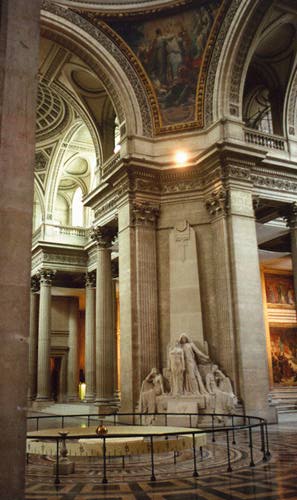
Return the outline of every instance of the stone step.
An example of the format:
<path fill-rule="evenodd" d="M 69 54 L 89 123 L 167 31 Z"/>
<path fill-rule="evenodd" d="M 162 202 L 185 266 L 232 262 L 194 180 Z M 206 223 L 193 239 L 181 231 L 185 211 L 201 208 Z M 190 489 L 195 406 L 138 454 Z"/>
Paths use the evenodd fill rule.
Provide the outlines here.
<path fill-rule="evenodd" d="M 34 412 L 38 411 L 42 413 L 45 413 L 49 415 L 70 415 L 82 414 L 84 415 L 91 414 L 98 415 L 98 407 L 92 404 L 82 403 L 54 403 L 47 405 L 43 404 L 39 405 L 35 403 L 33 408 Z"/>

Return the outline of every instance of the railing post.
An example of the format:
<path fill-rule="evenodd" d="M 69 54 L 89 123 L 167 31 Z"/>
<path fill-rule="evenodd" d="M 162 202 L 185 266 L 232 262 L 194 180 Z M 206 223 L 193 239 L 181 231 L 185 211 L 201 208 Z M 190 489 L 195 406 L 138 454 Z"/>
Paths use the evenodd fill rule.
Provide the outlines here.
<path fill-rule="evenodd" d="M 103 442 L 103 476 L 102 483 L 105 484 L 109 481 L 107 481 L 106 472 L 106 440 L 105 436 L 102 436 Z"/>
<path fill-rule="evenodd" d="M 249 427 L 249 439 L 250 455 L 250 465 L 251 467 L 255 466 L 254 460 L 253 457 L 253 444 L 252 433 L 252 429 L 253 428 Z"/>
<path fill-rule="evenodd" d="M 230 453 L 230 449 L 229 436 L 229 432 L 227 429 L 226 434 L 227 450 L 227 455 L 228 465 L 227 472 L 232 472 L 231 460 Z"/>
<path fill-rule="evenodd" d="M 59 473 L 59 438 L 57 438 L 56 441 L 56 469 L 55 484 L 60 484 Z"/>
<path fill-rule="evenodd" d="M 151 458 L 151 481 L 156 481 L 156 478 L 154 472 L 154 454 L 153 441 L 153 437 L 151 434 L 150 438 Z"/>
<path fill-rule="evenodd" d="M 266 457 L 270 457 L 271 455 L 269 448 L 269 442 L 268 435 L 267 422 L 264 423 L 265 429 L 266 445 Z"/>
<path fill-rule="evenodd" d="M 195 433 L 192 434 L 193 450 L 193 463 L 194 467 L 193 472 L 193 477 L 198 477 L 199 475 L 197 470 L 196 455 L 196 448 L 195 437 Z"/>
<path fill-rule="evenodd" d="M 267 461 L 266 453 L 265 442 L 264 429 L 264 425 L 262 421 L 260 425 L 261 439 L 261 450 L 263 453 L 263 461 Z"/>
<path fill-rule="evenodd" d="M 212 413 L 212 442 L 215 442 L 216 441 L 215 437 L 214 424 L 214 416 Z"/>
<path fill-rule="evenodd" d="M 234 417 L 233 414 L 231 418 L 232 420 L 232 444 L 235 445 L 236 445 L 235 436 L 234 421 Z"/>

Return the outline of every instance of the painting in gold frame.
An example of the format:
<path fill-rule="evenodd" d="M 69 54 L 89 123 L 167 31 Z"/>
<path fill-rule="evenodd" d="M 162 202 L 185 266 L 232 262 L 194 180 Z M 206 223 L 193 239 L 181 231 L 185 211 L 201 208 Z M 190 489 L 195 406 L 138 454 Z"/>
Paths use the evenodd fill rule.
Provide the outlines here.
<path fill-rule="evenodd" d="M 275 386 L 297 386 L 297 325 L 279 324 L 269 324 L 272 367 L 273 382 Z"/>
<path fill-rule="evenodd" d="M 295 298 L 293 280 L 293 276 L 288 274 L 283 274 L 265 273 L 264 276 L 265 280 L 265 284 L 266 300 L 269 307 L 277 307 L 282 306 L 285 308 L 295 308 Z"/>

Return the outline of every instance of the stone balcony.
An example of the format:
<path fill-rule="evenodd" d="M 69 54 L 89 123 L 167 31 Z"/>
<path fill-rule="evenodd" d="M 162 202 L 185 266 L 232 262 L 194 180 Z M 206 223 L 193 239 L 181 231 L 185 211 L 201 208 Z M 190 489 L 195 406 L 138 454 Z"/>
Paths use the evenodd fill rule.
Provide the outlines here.
<path fill-rule="evenodd" d="M 275 151 L 284 152 L 288 152 L 288 147 L 286 139 L 282 136 L 268 134 L 257 130 L 245 128 L 244 133 L 245 142 L 258 146 L 267 148 Z"/>
<path fill-rule="evenodd" d="M 86 245 L 89 239 L 89 229 L 83 228 L 81 227 L 65 226 L 57 224 L 42 223 L 37 230 L 33 233 L 32 238 L 32 249 L 34 249 L 38 244 L 43 243 L 48 243 L 60 245 L 67 245 L 74 246 L 82 248 Z"/>

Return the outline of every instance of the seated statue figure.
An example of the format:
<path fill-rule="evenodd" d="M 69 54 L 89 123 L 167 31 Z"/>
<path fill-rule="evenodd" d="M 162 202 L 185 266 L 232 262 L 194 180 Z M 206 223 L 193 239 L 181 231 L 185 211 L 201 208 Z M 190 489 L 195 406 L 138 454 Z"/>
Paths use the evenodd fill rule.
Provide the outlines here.
<path fill-rule="evenodd" d="M 157 368 L 153 368 L 142 383 L 140 394 L 139 408 L 141 413 L 153 414 L 146 417 L 145 422 L 148 425 L 152 424 L 155 418 L 154 414 L 157 410 L 156 397 L 164 393 L 163 379 Z"/>
<path fill-rule="evenodd" d="M 213 364 L 211 370 L 206 376 L 206 386 L 207 390 L 212 397 L 212 410 L 216 413 L 226 413 L 230 414 L 234 412 L 237 399 L 233 392 L 230 380 L 227 376 L 226 377 L 216 364 Z M 218 417 L 219 421 L 223 418 Z"/>

